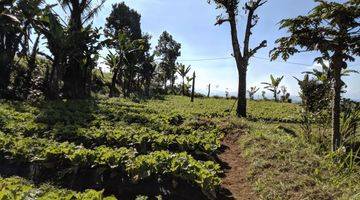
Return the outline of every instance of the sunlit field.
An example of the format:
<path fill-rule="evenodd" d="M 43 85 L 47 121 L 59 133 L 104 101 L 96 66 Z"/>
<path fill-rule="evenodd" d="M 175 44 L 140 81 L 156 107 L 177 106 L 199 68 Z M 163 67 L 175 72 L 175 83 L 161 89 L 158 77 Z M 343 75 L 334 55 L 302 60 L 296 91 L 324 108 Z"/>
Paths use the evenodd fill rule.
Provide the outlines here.
<path fill-rule="evenodd" d="M 166 198 L 181 197 L 183 191 L 198 191 L 199 198 L 205 198 L 204 194 L 211 195 L 220 189 L 223 170 L 216 156 L 222 153 L 221 141 L 240 127 L 242 128 L 239 144 L 249 165 L 247 178 L 262 199 L 290 198 L 311 199 L 355 198 L 359 191 L 358 174 L 339 170 L 336 165 L 331 163 L 331 158 L 320 150 L 320 144 L 309 141 L 303 135 L 299 124 L 300 106 L 296 104 L 280 103 L 268 101 L 249 101 L 249 112 L 251 119 L 235 119 L 232 107 L 235 101 L 230 99 L 199 98 L 192 104 L 187 97 L 167 96 L 160 100 L 150 100 L 137 103 L 130 100 L 118 99 L 95 99 L 83 101 L 55 101 L 36 106 L 32 106 L 26 103 L 2 101 L 0 105 L 0 127 L 1 173 L 3 177 L 1 186 L 2 196 L 31 192 L 41 197 L 68 195 L 82 199 L 92 195 L 122 197 L 145 195 L 151 197 L 162 196 Z M 170 196 L 163 195 L 157 188 L 143 189 L 151 183 L 161 184 L 162 181 L 172 181 L 184 186 L 166 189 L 173 191 Z M 34 184 L 13 176 L 18 175 L 34 180 Z M 74 192 L 70 189 L 75 190 L 94 189 L 86 192 Z M 52 182 L 47 186 L 37 185 Z M 355 165 L 352 170 L 359 170 Z M 126 189 L 134 186 L 134 190 Z M 104 193 L 95 191 L 101 189 Z"/>

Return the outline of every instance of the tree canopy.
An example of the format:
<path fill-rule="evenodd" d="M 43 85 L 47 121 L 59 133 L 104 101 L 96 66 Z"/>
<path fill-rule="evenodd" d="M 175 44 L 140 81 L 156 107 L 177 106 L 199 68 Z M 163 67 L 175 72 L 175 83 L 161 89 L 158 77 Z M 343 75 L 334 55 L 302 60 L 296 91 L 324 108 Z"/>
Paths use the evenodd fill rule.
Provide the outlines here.
<path fill-rule="evenodd" d="M 129 8 L 124 2 L 121 3 L 113 4 L 112 8 L 112 12 L 110 13 L 109 17 L 106 18 L 105 30 L 104 31 L 106 36 L 116 36 L 121 32 L 125 33 L 132 39 L 139 39 L 142 37 L 141 24 L 141 16 L 138 12 L 134 10 Z"/>

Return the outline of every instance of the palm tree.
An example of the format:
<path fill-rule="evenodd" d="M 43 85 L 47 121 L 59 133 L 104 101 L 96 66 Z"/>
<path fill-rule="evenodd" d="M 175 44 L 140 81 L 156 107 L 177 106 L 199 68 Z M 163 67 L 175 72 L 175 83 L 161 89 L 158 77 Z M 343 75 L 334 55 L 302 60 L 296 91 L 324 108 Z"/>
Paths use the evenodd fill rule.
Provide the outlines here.
<path fill-rule="evenodd" d="M 191 66 L 186 67 L 184 64 L 178 63 L 177 66 L 177 71 L 182 78 L 182 95 L 185 95 L 185 78 L 190 71 L 191 70 Z"/>
<path fill-rule="evenodd" d="M 281 82 L 284 77 L 284 76 L 278 78 L 274 78 L 273 75 L 270 75 L 271 82 L 270 83 L 264 82 L 260 83 L 266 85 L 265 88 L 266 89 L 272 92 L 273 92 L 274 97 L 275 101 L 278 101 L 277 95 L 280 94 L 281 91 L 278 90 L 278 88 Z"/>

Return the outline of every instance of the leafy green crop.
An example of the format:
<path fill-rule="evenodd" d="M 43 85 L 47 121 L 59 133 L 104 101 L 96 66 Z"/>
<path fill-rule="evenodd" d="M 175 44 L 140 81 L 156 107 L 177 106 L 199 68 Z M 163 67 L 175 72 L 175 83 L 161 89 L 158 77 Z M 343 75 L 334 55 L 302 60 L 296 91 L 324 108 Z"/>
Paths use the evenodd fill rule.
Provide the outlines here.
<path fill-rule="evenodd" d="M 36 187 L 25 180 L 17 177 L 10 178 L 0 178 L 0 200 L 11 200 L 30 199 L 47 200 L 52 199 L 75 200 L 116 200 L 116 197 L 104 197 L 103 192 L 104 191 L 87 190 L 81 193 L 63 189 L 59 189 L 48 185 L 43 185 L 39 187 Z"/>
<path fill-rule="evenodd" d="M 144 173 L 149 176 L 174 175 L 183 179 L 206 190 L 215 190 L 220 184 L 220 179 L 218 176 L 220 169 L 218 165 L 210 161 L 202 163 L 196 160 L 186 153 L 171 153 L 167 151 L 156 151 L 146 155 L 136 156 L 135 150 L 123 148 L 115 149 L 104 146 L 97 147 L 93 150 L 80 147 L 70 143 L 60 143 L 44 139 L 25 138 L 20 136 L 11 136 L 0 133 L 0 154 L 6 159 L 11 159 L 23 162 L 35 162 L 39 165 L 53 162 L 58 164 L 63 163 L 69 163 L 73 166 L 89 168 L 93 168 L 102 166 L 110 168 L 118 168 L 126 172 L 128 176 L 132 177 L 145 178 Z"/>

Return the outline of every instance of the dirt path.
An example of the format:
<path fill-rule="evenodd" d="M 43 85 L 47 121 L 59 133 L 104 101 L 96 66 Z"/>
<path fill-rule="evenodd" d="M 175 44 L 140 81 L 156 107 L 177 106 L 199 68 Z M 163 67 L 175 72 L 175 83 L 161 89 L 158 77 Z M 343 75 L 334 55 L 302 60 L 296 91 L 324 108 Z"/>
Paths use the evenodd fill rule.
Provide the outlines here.
<path fill-rule="evenodd" d="M 257 199 L 250 185 L 246 179 L 247 173 L 247 164 L 241 155 L 241 151 L 238 142 L 239 136 L 239 132 L 235 135 L 229 135 L 224 139 L 223 144 L 226 148 L 225 150 L 219 157 L 226 166 L 224 170 L 225 172 L 225 176 L 222 181 L 223 181 L 222 185 L 224 189 L 225 187 L 224 195 L 228 197 L 228 199 L 249 200 Z"/>

